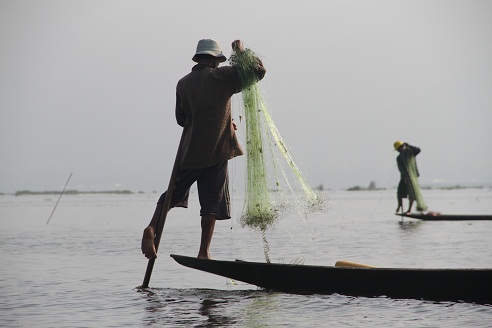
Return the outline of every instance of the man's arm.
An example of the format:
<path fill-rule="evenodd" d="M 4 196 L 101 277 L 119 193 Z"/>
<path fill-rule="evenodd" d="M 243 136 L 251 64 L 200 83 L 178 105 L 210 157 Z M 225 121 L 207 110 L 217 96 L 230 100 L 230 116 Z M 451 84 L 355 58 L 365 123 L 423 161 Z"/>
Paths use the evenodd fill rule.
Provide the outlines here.
<path fill-rule="evenodd" d="M 407 145 L 411 150 L 415 157 L 416 156 L 421 152 L 421 149 L 417 147 L 407 144 Z"/>
<path fill-rule="evenodd" d="M 185 126 L 187 118 L 185 113 L 182 109 L 181 106 L 181 102 L 180 97 L 178 92 L 176 92 L 176 101 L 175 114 L 176 120 L 178 124 L 179 125 L 183 127 Z"/>
<path fill-rule="evenodd" d="M 262 80 L 266 74 L 266 70 L 261 60 L 261 59 L 256 56 L 255 57 L 255 67 L 251 67 L 255 74 L 257 79 L 256 82 Z M 245 48 L 244 43 L 240 40 L 234 40 L 231 45 L 234 52 L 239 53 L 243 53 L 246 51 L 252 51 L 250 50 Z"/>
<path fill-rule="evenodd" d="M 244 43 L 240 40 L 237 40 L 233 41 L 231 46 L 232 46 L 233 51 L 240 52 L 246 51 L 245 50 Z"/>

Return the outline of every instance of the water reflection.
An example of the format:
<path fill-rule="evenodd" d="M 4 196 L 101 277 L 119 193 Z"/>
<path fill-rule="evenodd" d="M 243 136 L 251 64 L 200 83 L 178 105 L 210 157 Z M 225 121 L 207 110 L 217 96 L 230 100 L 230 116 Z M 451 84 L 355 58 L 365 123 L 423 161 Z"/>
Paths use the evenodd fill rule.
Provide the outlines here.
<path fill-rule="evenodd" d="M 153 289 L 138 290 L 145 301 L 145 315 L 142 319 L 144 326 L 182 326 L 205 327 L 233 327 L 242 326 L 246 327 L 275 326 L 283 319 L 279 315 L 282 305 L 281 294 L 262 290 L 233 290 L 183 289 Z"/>
<path fill-rule="evenodd" d="M 146 315 L 143 319 L 145 326 L 162 325 L 167 325 L 174 326 L 181 325 L 197 327 L 228 327 L 237 325 L 242 312 L 241 307 L 236 304 L 253 295 L 256 291 L 235 291 L 196 289 L 154 289 L 138 290 L 142 292 L 147 303 L 145 310 Z"/>
<path fill-rule="evenodd" d="M 244 322 L 244 327 L 271 327 L 280 326 L 281 319 L 279 317 L 279 312 L 281 312 L 281 302 L 279 299 L 281 294 L 273 292 L 264 292 L 260 297 L 256 297 L 249 303 L 245 309 Z"/>
<path fill-rule="evenodd" d="M 235 318 L 224 315 L 221 313 L 222 307 L 227 305 L 228 301 L 225 299 L 220 300 L 214 299 L 210 299 L 206 298 L 202 300 L 201 305 L 199 309 L 199 313 L 203 316 L 207 318 L 205 325 L 199 325 L 196 327 L 213 327 L 217 326 L 223 327 L 230 326 L 234 325 L 237 321 Z"/>
<path fill-rule="evenodd" d="M 423 222 L 424 221 L 404 221 L 403 218 L 400 222 L 399 220 L 398 223 L 400 230 L 404 231 L 413 232 L 417 230 L 420 227 Z"/>

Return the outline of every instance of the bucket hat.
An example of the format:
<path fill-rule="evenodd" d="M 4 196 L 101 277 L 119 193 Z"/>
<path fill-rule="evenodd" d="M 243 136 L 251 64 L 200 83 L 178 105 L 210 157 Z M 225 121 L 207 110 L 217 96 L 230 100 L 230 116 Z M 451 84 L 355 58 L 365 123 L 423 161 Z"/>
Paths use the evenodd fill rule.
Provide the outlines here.
<path fill-rule="evenodd" d="M 220 62 L 222 62 L 226 61 L 226 56 L 222 53 L 220 45 L 216 40 L 210 39 L 203 39 L 198 42 L 196 49 L 196 52 L 192 59 L 193 61 L 197 62 L 197 55 L 205 54 L 206 55 L 211 55 L 215 57 L 219 58 Z"/>

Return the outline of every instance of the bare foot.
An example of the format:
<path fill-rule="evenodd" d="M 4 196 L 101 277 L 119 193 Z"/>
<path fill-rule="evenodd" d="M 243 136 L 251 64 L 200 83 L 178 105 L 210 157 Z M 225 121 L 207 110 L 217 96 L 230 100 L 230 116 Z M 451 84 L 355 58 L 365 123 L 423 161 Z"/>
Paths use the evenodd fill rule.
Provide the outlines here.
<path fill-rule="evenodd" d="M 209 255 L 211 254 L 198 254 L 197 258 L 201 259 L 205 259 L 212 260 L 211 256 Z"/>
<path fill-rule="evenodd" d="M 150 259 L 154 259 L 158 257 L 157 256 L 154 243 L 154 231 L 153 227 L 149 226 L 148 227 L 144 229 L 143 235 L 141 243 L 141 249 L 146 258 Z"/>

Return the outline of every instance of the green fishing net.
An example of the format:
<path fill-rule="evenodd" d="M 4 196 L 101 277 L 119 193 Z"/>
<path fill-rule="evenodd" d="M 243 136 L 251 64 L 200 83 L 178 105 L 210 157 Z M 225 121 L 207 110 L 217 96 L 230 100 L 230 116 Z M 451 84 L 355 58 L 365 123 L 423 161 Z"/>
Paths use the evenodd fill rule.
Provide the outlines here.
<path fill-rule="evenodd" d="M 427 210 L 427 206 L 422 196 L 418 180 L 418 176 L 419 176 L 416 162 L 416 158 L 413 153 L 404 151 L 400 155 L 405 166 L 406 170 L 408 174 L 410 199 L 415 199 L 417 206 L 417 210 L 421 212 Z"/>
<path fill-rule="evenodd" d="M 310 185 L 301 171 L 294 161 L 286 145 L 274 123 L 263 98 L 261 89 L 254 69 L 258 64 L 257 56 L 250 49 L 243 52 L 234 52 L 228 61 L 237 68 L 242 84 L 250 86 L 242 90 L 242 101 L 246 126 L 246 144 L 247 166 L 245 200 L 240 222 L 243 227 L 249 227 L 260 232 L 263 238 L 265 258 L 270 262 L 268 253 L 269 249 L 265 234 L 268 229 L 273 228 L 283 215 L 294 210 L 306 221 L 308 214 L 315 211 L 321 211 L 325 209 L 324 201 Z"/>

